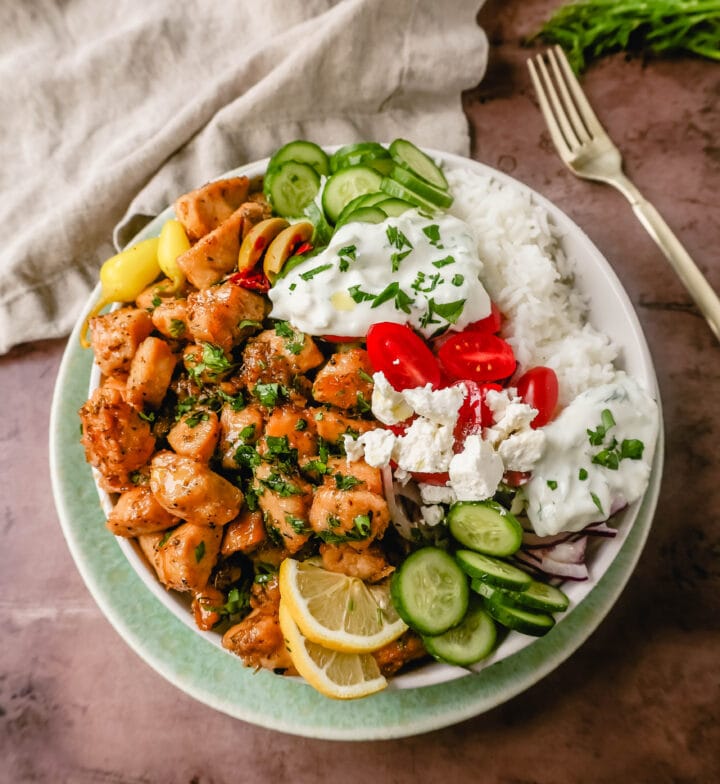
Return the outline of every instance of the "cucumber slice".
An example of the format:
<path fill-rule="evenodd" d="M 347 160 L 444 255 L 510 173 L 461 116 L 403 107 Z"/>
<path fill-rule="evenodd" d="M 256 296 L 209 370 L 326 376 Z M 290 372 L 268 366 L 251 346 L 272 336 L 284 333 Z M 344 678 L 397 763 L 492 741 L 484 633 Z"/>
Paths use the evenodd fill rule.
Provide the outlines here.
<path fill-rule="evenodd" d="M 341 220 L 339 219 L 336 225 L 336 230 L 347 223 L 356 222 L 372 223 L 374 224 L 381 223 L 388 218 L 386 213 L 380 209 L 374 206 L 362 207 L 353 211 Z"/>
<path fill-rule="evenodd" d="M 477 502 L 457 502 L 451 508 L 447 517 L 450 534 L 464 546 L 481 553 L 499 557 L 509 556 L 516 552 L 522 544 L 522 528 L 515 516 L 495 501 L 489 500 Z"/>
<path fill-rule="evenodd" d="M 458 666 L 469 666 L 488 656 L 494 648 L 497 637 L 497 631 L 494 621 L 483 608 L 481 602 L 477 601 L 472 604 L 460 624 L 437 636 L 423 636 L 423 643 L 427 651 L 437 660 Z"/>
<path fill-rule="evenodd" d="M 381 175 L 371 168 L 362 166 L 354 166 L 337 171 L 327 181 L 323 191 L 322 202 L 324 211 L 331 222 L 336 222 L 344 207 L 353 199 L 361 195 L 372 193 L 380 190 L 382 179 Z"/>
<path fill-rule="evenodd" d="M 330 169 L 330 163 L 327 154 L 315 143 L 303 140 L 298 140 L 289 143 L 280 148 L 272 157 L 269 162 L 267 172 L 271 176 L 282 163 L 293 161 L 310 165 L 318 174 L 328 176 Z"/>
<path fill-rule="evenodd" d="M 425 547 L 411 554 L 394 574 L 391 584 L 391 596 L 397 612 L 407 624 L 422 634 L 435 635 L 442 634 L 462 620 L 467 610 L 469 593 L 467 578 L 453 558 L 446 551 L 433 547 Z"/>
<path fill-rule="evenodd" d="M 418 208 L 430 214 L 437 212 L 437 207 L 395 180 L 388 177 L 383 177 L 380 187 L 388 196 L 406 201 Z"/>
<path fill-rule="evenodd" d="M 467 573 L 470 577 L 489 584 L 494 587 L 505 588 L 517 591 L 522 591 L 530 585 L 532 580 L 528 574 L 507 562 L 469 550 L 458 550 L 455 554 L 456 559 L 463 571 Z"/>
<path fill-rule="evenodd" d="M 485 599 L 489 599 L 496 590 L 504 590 L 493 586 L 488 583 L 484 582 L 478 578 L 473 578 L 471 581 L 471 589 L 477 593 Z"/>
<path fill-rule="evenodd" d="M 394 162 L 409 169 L 417 175 L 436 187 L 444 190 L 448 190 L 448 183 L 441 169 L 423 152 L 410 141 L 403 139 L 396 139 L 390 146 L 389 150 Z"/>
<path fill-rule="evenodd" d="M 330 159 L 330 171 L 334 173 L 339 170 L 350 166 L 361 165 L 371 166 L 374 162 L 382 160 L 392 160 L 388 150 L 378 143 L 374 142 L 363 142 L 344 146 L 333 153 Z"/>
<path fill-rule="evenodd" d="M 387 195 L 383 193 L 383 200 L 377 202 L 376 206 L 384 212 L 390 217 L 397 217 L 410 209 L 414 208 L 412 204 L 403 200 L 395 198 L 387 198 Z"/>
<path fill-rule="evenodd" d="M 435 187 L 421 178 L 416 176 L 412 171 L 396 164 L 391 170 L 389 176 L 425 200 L 440 208 L 447 209 L 453 204 L 453 197 L 445 190 Z"/>
<path fill-rule="evenodd" d="M 548 632 L 555 624 L 554 618 L 550 615 L 545 613 L 533 612 L 512 606 L 506 602 L 502 592 L 496 592 L 485 604 L 487 611 L 496 621 L 513 630 L 532 636 L 541 636 Z"/>
<path fill-rule="evenodd" d="M 566 594 L 554 586 L 533 580 L 528 588 L 522 591 L 501 591 L 504 603 L 510 606 L 531 610 L 538 610 L 546 612 L 563 612 L 567 610 L 570 600 Z"/>
<path fill-rule="evenodd" d="M 317 194 L 320 188 L 320 177 L 313 167 L 308 164 L 288 161 L 279 165 L 270 178 L 266 179 L 265 185 L 266 193 L 276 213 L 284 217 L 291 217 L 302 216 L 304 210 Z"/>
<path fill-rule="evenodd" d="M 369 194 L 363 194 L 351 200 L 343 209 L 338 217 L 337 223 L 342 222 L 347 215 L 359 208 L 373 206 L 377 203 L 387 200 L 387 194 L 381 191 L 377 191 Z"/>

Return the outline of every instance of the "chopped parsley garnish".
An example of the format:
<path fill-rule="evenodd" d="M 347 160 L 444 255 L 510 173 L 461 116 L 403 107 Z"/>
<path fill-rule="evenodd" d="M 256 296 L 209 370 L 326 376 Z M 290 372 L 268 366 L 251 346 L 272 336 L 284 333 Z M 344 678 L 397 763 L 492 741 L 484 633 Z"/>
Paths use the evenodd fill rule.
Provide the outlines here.
<path fill-rule="evenodd" d="M 605 439 L 608 433 L 616 424 L 610 409 L 604 409 L 601 413 L 601 424 L 597 426 L 595 430 L 586 430 L 591 446 L 604 446 L 599 452 L 592 457 L 592 463 L 600 465 L 611 470 L 618 470 L 621 460 L 626 459 L 641 460 L 644 449 L 644 443 L 637 439 L 624 439 L 619 445 L 615 437 L 605 446 Z"/>
<path fill-rule="evenodd" d="M 331 268 L 333 264 L 327 264 L 321 265 L 305 272 L 300 274 L 300 278 L 306 281 L 310 280 L 317 275 Z"/>
<path fill-rule="evenodd" d="M 373 309 L 388 301 L 393 300 L 396 308 L 406 313 L 410 313 L 410 305 L 415 301 L 401 289 L 397 280 L 387 285 L 384 290 L 374 297 L 373 303 L 371 306 Z"/>
<path fill-rule="evenodd" d="M 256 425 L 253 423 L 242 428 L 239 434 L 239 439 L 246 443 L 250 440 L 254 439 L 256 429 Z"/>
<path fill-rule="evenodd" d="M 295 428 L 294 426 L 295 431 L 304 431 L 307 427 L 308 424 L 306 419 L 300 418 L 296 421 Z"/>
<path fill-rule="evenodd" d="M 403 232 L 393 225 L 387 227 L 386 231 L 386 235 L 391 246 L 395 247 L 399 251 L 400 251 L 407 247 L 412 250 L 413 246 Z"/>
<path fill-rule="evenodd" d="M 547 480 L 546 484 L 552 491 L 556 490 L 558 485 L 557 481 L 553 480 Z"/>
<path fill-rule="evenodd" d="M 411 286 L 413 290 L 424 293 L 431 293 L 440 284 L 445 281 L 439 273 L 428 276 L 422 271 L 418 271 L 417 275 Z"/>
<path fill-rule="evenodd" d="M 184 421 L 185 425 L 191 429 L 197 427 L 201 421 L 207 421 L 209 418 L 209 413 L 204 410 L 198 410 L 185 418 Z"/>
<path fill-rule="evenodd" d="M 463 299 L 447 303 L 436 303 L 434 299 L 429 299 L 429 311 L 438 315 L 453 325 L 463 312 L 466 300 Z"/>
<path fill-rule="evenodd" d="M 206 550 L 205 542 L 201 541 L 194 549 L 194 554 L 196 563 L 199 563 L 203 558 L 205 554 Z"/>
<path fill-rule="evenodd" d="M 355 245 L 350 245 L 342 248 L 338 251 L 339 261 L 339 268 L 341 272 L 345 272 L 349 269 L 350 263 L 356 260 L 356 253 L 357 249 Z"/>
<path fill-rule="evenodd" d="M 155 295 L 152 300 L 151 303 L 154 308 L 159 307 L 162 303 L 162 302 L 161 298 L 157 295 Z"/>
<path fill-rule="evenodd" d="M 644 451 L 644 443 L 637 439 L 624 439 L 622 442 L 620 451 L 621 459 L 629 459 L 636 460 L 641 459 Z"/>
<path fill-rule="evenodd" d="M 306 521 L 289 513 L 285 513 L 285 519 L 286 523 L 292 528 L 295 533 L 300 534 L 308 533 L 309 531 L 306 525 Z"/>
<path fill-rule="evenodd" d="M 280 399 L 288 397 L 289 391 L 285 386 L 278 383 L 258 383 L 254 388 L 253 393 L 260 403 L 269 408 L 274 408 Z"/>
<path fill-rule="evenodd" d="M 364 381 L 368 383 L 373 384 L 375 379 L 371 376 L 365 371 L 362 368 L 358 370 L 358 376 Z"/>
<path fill-rule="evenodd" d="M 588 478 L 588 473 L 586 469 L 584 468 L 580 468 L 578 473 L 578 477 L 580 481 L 584 481 Z"/>
<path fill-rule="evenodd" d="M 245 320 L 241 320 L 238 324 L 238 329 L 243 329 L 247 327 L 262 328 L 262 323 L 256 320 Z"/>
<path fill-rule="evenodd" d="M 293 338 L 295 334 L 294 330 L 290 323 L 286 321 L 278 321 L 275 325 L 275 331 L 278 336 L 285 338 Z"/>
<path fill-rule="evenodd" d="M 258 508 L 258 494 L 253 488 L 249 487 L 245 490 L 244 498 L 247 508 L 251 511 L 256 511 Z"/>
<path fill-rule="evenodd" d="M 296 289 L 297 285 L 295 282 L 294 282 L 289 285 L 289 291 L 293 291 Z"/>
<path fill-rule="evenodd" d="M 129 474 L 130 481 L 137 486 L 143 485 L 148 483 L 148 477 L 140 471 L 134 471 Z"/>
<path fill-rule="evenodd" d="M 243 444 L 238 446 L 233 456 L 234 461 L 240 466 L 245 468 L 252 469 L 258 466 L 262 461 L 260 456 L 254 447 L 250 445 Z"/>
<path fill-rule="evenodd" d="M 360 303 L 364 301 L 372 301 L 375 299 L 375 295 L 368 292 L 362 290 L 359 285 L 355 285 L 347 289 L 351 297 L 356 303 Z"/>
<path fill-rule="evenodd" d="M 593 502 L 598 509 L 600 513 L 604 515 L 605 514 L 601 503 L 598 497 L 595 493 L 591 492 L 590 495 L 593 501 Z"/>
<path fill-rule="evenodd" d="M 241 591 L 239 588 L 235 587 L 228 592 L 225 604 L 218 608 L 209 608 L 223 616 L 231 616 L 243 614 L 250 608 L 249 595 L 246 591 Z"/>
<path fill-rule="evenodd" d="M 186 326 L 185 322 L 179 319 L 172 318 L 170 322 L 168 330 L 172 338 L 178 338 L 182 336 L 185 332 Z"/>
<path fill-rule="evenodd" d="M 452 285 L 456 286 L 460 286 L 463 284 L 464 280 L 464 276 L 460 274 L 455 274 L 452 279 L 451 281 Z"/>
<path fill-rule="evenodd" d="M 292 468 L 296 465 L 298 456 L 298 450 L 290 446 L 288 436 L 266 436 L 265 440 L 268 450 L 268 454 L 272 459 L 288 468 Z"/>
<path fill-rule="evenodd" d="M 619 454 L 614 447 L 602 450 L 592 457 L 592 463 L 597 464 L 612 470 L 617 470 L 621 459 Z"/>
<path fill-rule="evenodd" d="M 596 430 L 587 429 L 587 434 L 591 445 L 596 446 L 602 445 L 608 430 L 612 428 L 615 424 L 615 421 L 609 409 L 604 409 L 601 413 L 601 424 L 597 426 Z"/>
<path fill-rule="evenodd" d="M 396 252 L 391 255 L 391 262 L 392 272 L 397 272 L 403 259 L 407 257 L 412 251 L 412 249 Z"/>
<path fill-rule="evenodd" d="M 438 224 L 432 224 L 422 229 L 423 232 L 428 239 L 431 245 L 432 245 L 439 249 L 443 249 L 444 246 L 440 243 L 440 230 Z"/>
<path fill-rule="evenodd" d="M 261 484 L 277 494 L 281 497 L 289 497 L 293 495 L 300 495 L 305 492 L 296 485 L 283 479 L 279 474 L 273 473 L 265 479 L 260 480 Z"/>
<path fill-rule="evenodd" d="M 353 523 L 358 533 L 362 538 L 366 538 L 369 534 L 371 525 L 370 516 L 366 514 L 355 516 Z"/>
<path fill-rule="evenodd" d="M 324 417 L 324 413 L 321 411 L 319 411 L 315 413 L 314 417 L 315 421 L 322 421 Z"/>
<path fill-rule="evenodd" d="M 269 582 L 277 573 L 277 568 L 272 564 L 264 562 L 257 562 L 255 565 L 256 575 L 255 573 L 254 583 L 263 584 Z"/>
<path fill-rule="evenodd" d="M 155 421 L 155 412 L 146 413 L 143 411 L 138 411 L 138 416 L 146 422 L 151 423 Z"/>
<path fill-rule="evenodd" d="M 176 421 L 182 418 L 183 415 L 191 411 L 197 403 L 197 398 L 194 396 L 189 396 L 177 404 L 175 417 Z"/>
<path fill-rule="evenodd" d="M 356 393 L 356 406 L 360 412 L 367 412 L 371 410 L 371 405 L 366 399 L 362 392 L 359 389 Z"/>
<path fill-rule="evenodd" d="M 342 490 L 350 490 L 364 482 L 351 475 L 343 475 L 337 472 L 334 477 L 336 488 Z"/>
<path fill-rule="evenodd" d="M 215 377 L 223 374 L 232 369 L 233 365 L 227 357 L 221 347 L 203 341 L 202 346 L 202 356 L 199 361 L 196 355 L 190 355 L 189 358 L 194 364 L 189 370 L 190 374 L 195 380 L 199 381 L 199 377 L 206 371 L 210 376 Z"/>
<path fill-rule="evenodd" d="M 433 262 L 431 264 L 437 268 L 441 268 L 448 265 L 455 263 L 454 256 L 449 255 L 444 258 Z"/>
<path fill-rule="evenodd" d="M 168 541 L 172 535 L 175 529 L 171 528 L 172 529 L 167 530 L 162 537 L 158 542 L 156 546 L 156 550 L 164 546 Z"/>

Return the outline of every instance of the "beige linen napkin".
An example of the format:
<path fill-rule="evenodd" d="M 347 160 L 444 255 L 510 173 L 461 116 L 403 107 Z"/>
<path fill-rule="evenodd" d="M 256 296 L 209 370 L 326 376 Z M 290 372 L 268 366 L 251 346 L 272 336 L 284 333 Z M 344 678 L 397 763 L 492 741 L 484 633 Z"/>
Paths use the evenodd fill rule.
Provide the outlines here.
<path fill-rule="evenodd" d="M 0 3 L 0 142 L 2 146 L 0 220 L 4 233 L 0 254 L 0 354 L 19 342 L 67 334 L 97 280 L 100 263 L 114 252 L 111 238 L 121 247 L 149 217 L 163 209 L 179 194 L 245 162 L 267 156 L 280 145 L 297 137 L 327 144 L 406 137 L 422 145 L 468 154 L 469 139 L 459 93 L 481 81 L 487 59 L 487 41 L 474 19 L 483 0 L 266 0 L 205 1 L 199 0 L 113 0 L 36 0 L 26 3 Z"/>

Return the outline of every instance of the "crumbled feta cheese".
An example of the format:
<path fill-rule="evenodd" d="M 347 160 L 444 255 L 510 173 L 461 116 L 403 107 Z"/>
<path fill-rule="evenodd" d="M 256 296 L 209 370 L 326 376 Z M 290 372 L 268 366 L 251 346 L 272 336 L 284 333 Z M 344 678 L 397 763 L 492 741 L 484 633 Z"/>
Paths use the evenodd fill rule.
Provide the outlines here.
<path fill-rule="evenodd" d="M 428 505 L 445 504 L 450 505 L 456 501 L 457 497 L 452 487 L 448 485 L 434 485 L 422 483 L 418 485 L 423 503 Z"/>
<path fill-rule="evenodd" d="M 495 451 L 490 443 L 482 439 L 477 435 L 470 435 L 466 438 L 463 451 L 453 456 L 449 468 L 450 481 L 459 501 L 483 500 L 492 496 L 501 480 L 505 469 L 501 458 Z"/>
<path fill-rule="evenodd" d="M 380 428 L 366 432 L 360 436 L 359 440 L 362 444 L 364 449 L 365 460 L 370 466 L 377 467 L 383 467 L 389 464 L 392 454 L 396 438 L 392 431 Z"/>
<path fill-rule="evenodd" d="M 511 435 L 499 444 L 498 453 L 502 459 L 506 470 L 517 471 L 531 471 L 542 455 L 545 443 L 545 432 L 540 429 L 528 429 Z"/>
<path fill-rule="evenodd" d="M 346 433 L 343 437 L 343 443 L 348 462 L 353 462 L 362 459 L 364 456 L 364 447 L 360 439 L 354 437 Z"/>
<path fill-rule="evenodd" d="M 441 506 L 435 505 L 428 506 L 422 506 L 420 510 L 425 524 L 432 527 L 441 523 L 445 516 L 445 512 Z"/>
<path fill-rule="evenodd" d="M 404 390 L 402 394 L 405 400 L 418 415 L 438 424 L 454 426 L 457 420 L 459 411 L 466 395 L 466 389 L 464 385 L 457 385 L 433 391 L 431 384 L 421 387 Z"/>
<path fill-rule="evenodd" d="M 493 425 L 484 431 L 485 438 L 491 442 L 494 447 L 498 448 L 500 442 L 517 432 L 530 429 L 530 424 L 537 414 L 538 410 L 523 402 L 515 393 L 515 389 L 497 391 L 491 389 L 486 393 L 485 402 L 493 413 Z"/>
<path fill-rule="evenodd" d="M 396 439 L 392 457 L 401 469 L 414 472 L 447 472 L 453 453 L 454 436 L 452 427 L 431 422 L 423 417 L 419 417 L 413 422 L 404 435 Z"/>
<path fill-rule="evenodd" d="M 412 416 L 413 411 L 405 401 L 403 394 L 395 390 L 390 384 L 382 372 L 378 372 L 373 375 L 374 384 L 371 403 L 372 413 L 382 423 L 388 425 L 396 424 L 405 420 Z"/>

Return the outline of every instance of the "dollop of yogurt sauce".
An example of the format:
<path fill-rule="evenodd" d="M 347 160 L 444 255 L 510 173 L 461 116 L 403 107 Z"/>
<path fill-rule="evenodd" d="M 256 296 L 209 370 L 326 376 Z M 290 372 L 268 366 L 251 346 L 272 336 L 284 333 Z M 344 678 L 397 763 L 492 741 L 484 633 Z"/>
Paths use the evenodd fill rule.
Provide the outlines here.
<path fill-rule="evenodd" d="M 634 379 L 621 372 L 613 383 L 591 388 L 580 394 L 544 429 L 545 443 L 543 453 L 533 468 L 532 478 L 524 487 L 528 517 L 536 533 L 541 537 L 565 531 L 578 531 L 593 522 L 607 519 L 610 515 L 641 497 L 648 483 L 659 427 L 659 412 L 657 404 Z"/>
<path fill-rule="evenodd" d="M 290 321 L 295 327 L 310 335 L 335 335 L 365 337 L 371 324 L 384 321 L 409 324 L 428 338 L 451 327 L 458 330 L 489 315 L 491 310 L 490 299 L 479 278 L 482 268 L 475 241 L 467 224 L 448 214 L 426 217 L 414 209 L 378 224 L 354 222 L 341 227 L 323 251 L 293 268 L 271 288 L 272 318 Z"/>

